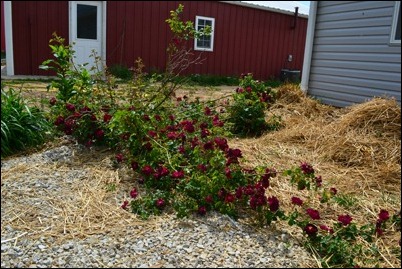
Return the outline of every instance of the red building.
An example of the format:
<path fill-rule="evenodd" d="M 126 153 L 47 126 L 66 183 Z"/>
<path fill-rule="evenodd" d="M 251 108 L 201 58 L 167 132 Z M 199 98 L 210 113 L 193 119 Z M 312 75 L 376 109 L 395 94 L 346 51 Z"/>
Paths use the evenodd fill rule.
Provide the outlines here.
<path fill-rule="evenodd" d="M 192 20 L 196 26 L 212 25 L 213 34 L 204 40 L 197 40 L 190 45 L 196 54 L 201 52 L 205 60 L 202 65 L 193 65 L 187 70 L 187 74 L 211 74 L 225 76 L 238 76 L 242 73 L 251 72 L 255 78 L 265 80 L 271 77 L 279 77 L 282 68 L 302 70 L 307 24 L 307 16 L 287 11 L 248 4 L 236 1 L 93 1 L 4 1 L 5 29 L 10 31 L 5 37 L 6 42 L 7 66 L 11 60 L 7 75 L 50 75 L 37 67 L 46 59 L 52 57 L 48 45 L 53 32 L 71 42 L 75 42 L 75 49 L 78 63 L 92 61 L 88 56 L 92 49 L 96 49 L 109 66 L 116 64 L 132 67 L 138 57 L 142 58 L 147 71 L 164 70 L 166 59 L 166 48 L 172 37 L 169 27 L 165 20 L 169 17 L 170 11 L 176 9 L 181 2 L 184 6 L 183 21 Z"/>

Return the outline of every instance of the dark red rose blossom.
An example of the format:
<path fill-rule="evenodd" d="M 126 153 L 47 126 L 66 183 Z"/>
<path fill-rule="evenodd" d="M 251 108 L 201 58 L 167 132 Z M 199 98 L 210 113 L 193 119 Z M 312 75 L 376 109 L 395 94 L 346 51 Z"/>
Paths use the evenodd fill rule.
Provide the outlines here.
<path fill-rule="evenodd" d="M 144 142 L 143 146 L 147 151 L 151 151 L 153 147 L 152 146 L 152 145 L 149 141 L 145 143 Z"/>
<path fill-rule="evenodd" d="M 294 197 L 294 195 L 291 199 L 292 203 L 293 204 L 301 206 L 303 203 L 302 199 L 298 198 L 299 197 Z"/>
<path fill-rule="evenodd" d="M 260 182 L 263 188 L 267 189 L 268 188 L 270 183 L 269 181 L 269 177 L 263 176 L 262 175 L 262 180 L 261 178 Z"/>
<path fill-rule="evenodd" d="M 225 138 L 219 137 L 215 137 L 214 140 L 215 143 L 220 150 L 224 151 L 229 148 L 227 141 L 227 139 Z"/>
<path fill-rule="evenodd" d="M 226 195 L 225 199 L 225 203 L 230 203 L 234 202 L 235 198 L 236 197 L 232 194 L 230 193 Z"/>
<path fill-rule="evenodd" d="M 167 135 L 168 139 L 173 140 L 175 140 L 178 136 L 176 132 L 168 132 Z"/>
<path fill-rule="evenodd" d="M 175 116 L 173 115 L 169 115 L 169 119 L 172 121 L 176 120 L 175 119 Z"/>
<path fill-rule="evenodd" d="M 132 161 L 131 164 L 131 166 L 133 170 L 137 170 L 139 167 L 139 163 L 135 161 Z"/>
<path fill-rule="evenodd" d="M 160 209 L 161 209 L 165 206 L 165 202 L 163 198 L 160 198 L 155 201 L 155 205 Z"/>
<path fill-rule="evenodd" d="M 138 177 L 137 182 L 140 184 L 144 184 L 145 180 L 143 177 Z"/>
<path fill-rule="evenodd" d="M 204 143 L 203 148 L 206 150 L 212 150 L 214 149 L 214 145 L 212 141 L 207 141 L 209 142 Z"/>
<path fill-rule="evenodd" d="M 317 176 L 316 178 L 315 176 L 315 183 L 317 187 L 321 187 L 322 185 L 322 177 L 321 176 Z"/>
<path fill-rule="evenodd" d="M 321 229 L 328 232 L 332 234 L 333 232 L 334 234 L 334 230 L 333 229 L 328 227 L 329 226 L 323 225 L 318 226 L 321 228 L 319 229 Z"/>
<path fill-rule="evenodd" d="M 189 133 L 193 133 L 195 132 L 195 128 L 193 124 L 191 123 L 187 123 L 189 124 L 184 125 L 183 129 L 187 132 Z"/>
<path fill-rule="evenodd" d="M 104 122 L 108 122 L 112 119 L 112 115 L 111 115 L 107 113 L 105 114 L 104 114 L 103 118 Z"/>
<path fill-rule="evenodd" d="M 218 197 L 222 200 L 226 197 L 227 191 L 226 192 L 225 188 L 222 187 L 218 192 Z"/>
<path fill-rule="evenodd" d="M 53 106 L 57 103 L 57 99 L 54 97 L 52 97 L 49 101 L 50 105 Z"/>
<path fill-rule="evenodd" d="M 145 175 L 149 176 L 150 175 L 154 172 L 154 169 L 149 165 L 145 165 L 142 169 L 142 173 Z"/>
<path fill-rule="evenodd" d="M 243 186 L 242 188 L 241 186 L 237 188 L 235 194 L 236 197 L 239 201 L 242 197 L 243 193 Z"/>
<path fill-rule="evenodd" d="M 167 168 L 164 166 L 159 166 L 157 170 L 157 171 L 161 177 L 169 175 L 169 171 L 168 168 Z"/>
<path fill-rule="evenodd" d="M 178 148 L 178 152 L 182 154 L 185 154 L 186 152 L 185 147 L 182 145 L 181 144 Z"/>
<path fill-rule="evenodd" d="M 375 232 L 377 236 L 382 236 L 384 232 L 382 228 L 376 228 Z"/>
<path fill-rule="evenodd" d="M 338 217 L 338 221 L 342 223 L 345 226 L 349 225 L 351 222 L 353 218 L 347 214 L 348 215 L 339 215 Z"/>
<path fill-rule="evenodd" d="M 313 174 L 314 172 L 314 170 L 312 166 L 306 162 L 302 162 L 300 166 L 301 169 L 304 174 Z"/>
<path fill-rule="evenodd" d="M 203 164 L 199 164 L 198 166 L 197 164 L 197 168 L 201 171 L 205 173 L 207 170 L 207 166 Z"/>
<path fill-rule="evenodd" d="M 200 129 L 204 129 L 208 128 L 208 124 L 209 123 L 203 122 L 199 125 Z"/>
<path fill-rule="evenodd" d="M 379 220 L 381 220 L 383 222 L 388 220 L 389 218 L 389 212 L 387 210 L 381 209 L 379 214 L 378 217 L 379 215 Z"/>
<path fill-rule="evenodd" d="M 250 195 L 250 196 L 254 194 L 255 192 L 254 186 L 250 185 L 247 185 L 244 190 L 244 192 L 246 195 Z"/>
<path fill-rule="evenodd" d="M 71 112 L 75 111 L 75 107 L 74 104 L 69 103 L 68 102 L 65 106 L 67 110 L 71 111 Z"/>
<path fill-rule="evenodd" d="M 115 158 L 116 156 L 116 161 L 119 163 L 123 161 L 124 157 L 123 154 L 119 153 L 117 154 L 116 154 Z"/>
<path fill-rule="evenodd" d="M 257 197 L 255 196 L 251 196 L 249 202 L 250 207 L 254 210 L 257 208 Z"/>
<path fill-rule="evenodd" d="M 162 120 L 161 116 L 157 114 L 157 115 L 154 116 L 155 120 L 159 122 L 160 121 Z"/>
<path fill-rule="evenodd" d="M 215 115 L 213 119 L 213 125 L 215 126 L 222 127 L 224 124 L 224 122 L 219 120 L 219 119 L 218 115 Z"/>
<path fill-rule="evenodd" d="M 205 197 L 205 202 L 210 204 L 211 203 L 213 202 L 213 199 L 211 195 L 209 195 Z"/>
<path fill-rule="evenodd" d="M 178 171 L 176 171 L 172 172 L 171 177 L 174 178 L 178 178 L 176 179 L 180 178 L 184 178 L 184 171 L 180 170 Z"/>
<path fill-rule="evenodd" d="M 144 116 L 143 114 L 143 120 L 146 121 L 150 121 L 150 119 L 149 115 L 145 114 Z"/>
<path fill-rule="evenodd" d="M 268 201 L 269 207 L 271 212 L 274 212 L 278 210 L 279 208 L 279 200 L 274 196 L 270 197 L 269 196 Z"/>
<path fill-rule="evenodd" d="M 149 136 L 154 138 L 158 135 L 157 134 L 155 131 L 151 130 L 149 130 L 148 133 Z"/>
<path fill-rule="evenodd" d="M 126 199 L 121 206 L 122 209 L 127 209 L 127 207 L 129 203 Z"/>
<path fill-rule="evenodd" d="M 232 179 L 231 169 L 227 167 L 225 169 L 225 174 L 228 179 Z"/>
<path fill-rule="evenodd" d="M 247 92 L 250 93 L 252 92 L 252 89 L 249 85 L 246 89 Z"/>
<path fill-rule="evenodd" d="M 204 216 L 205 215 L 207 211 L 205 206 L 199 206 L 198 210 L 198 214 L 202 216 Z"/>
<path fill-rule="evenodd" d="M 210 131 L 207 129 L 201 129 L 201 138 L 204 138 L 210 135 Z"/>
<path fill-rule="evenodd" d="M 311 224 L 307 224 L 304 229 L 304 230 L 308 236 L 315 236 L 317 234 L 318 230 L 318 229 L 315 225 Z"/>
<path fill-rule="evenodd" d="M 242 153 L 240 149 L 228 149 L 227 153 L 227 157 L 240 158 L 242 158 Z"/>
<path fill-rule="evenodd" d="M 97 129 L 94 134 L 96 138 L 101 139 L 104 137 L 104 131 L 101 129 Z"/>
<path fill-rule="evenodd" d="M 208 116 L 211 115 L 211 109 L 208 107 L 204 107 L 204 114 Z"/>
<path fill-rule="evenodd" d="M 336 195 L 337 193 L 337 189 L 333 187 L 331 189 L 330 187 L 330 192 L 332 195 Z"/>
<path fill-rule="evenodd" d="M 138 193 L 136 188 L 133 188 L 130 192 L 130 197 L 134 199 L 137 197 Z"/>
<path fill-rule="evenodd" d="M 58 116 L 55 121 L 54 124 L 57 126 L 64 124 L 65 120 L 63 116 Z"/>
<path fill-rule="evenodd" d="M 315 210 L 311 208 L 307 208 L 309 209 L 306 209 L 307 214 L 314 220 L 316 220 L 320 219 L 319 211 Z"/>

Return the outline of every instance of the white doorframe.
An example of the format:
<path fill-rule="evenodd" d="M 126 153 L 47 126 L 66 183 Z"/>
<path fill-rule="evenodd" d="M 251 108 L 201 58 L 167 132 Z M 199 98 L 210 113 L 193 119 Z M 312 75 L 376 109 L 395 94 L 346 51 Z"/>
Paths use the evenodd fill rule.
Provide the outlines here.
<path fill-rule="evenodd" d="M 14 74 L 14 67 L 13 46 L 13 42 L 12 21 L 12 1 L 4 1 L 4 18 L 6 49 L 6 66 L 7 76 L 13 76 Z"/>
<path fill-rule="evenodd" d="M 101 51 L 99 55 L 102 59 L 102 63 L 105 64 L 106 62 L 106 21 L 107 17 L 106 15 L 107 1 L 69 1 L 69 37 L 70 45 L 72 45 L 72 40 L 74 40 L 73 32 L 74 34 L 73 28 L 74 26 L 73 19 L 75 19 L 73 15 L 73 6 L 78 4 L 79 3 L 85 4 L 94 3 L 101 3 L 101 8 L 102 10 L 100 16 L 101 16 L 100 23 L 99 27 L 101 27 L 100 34 L 101 32 Z"/>

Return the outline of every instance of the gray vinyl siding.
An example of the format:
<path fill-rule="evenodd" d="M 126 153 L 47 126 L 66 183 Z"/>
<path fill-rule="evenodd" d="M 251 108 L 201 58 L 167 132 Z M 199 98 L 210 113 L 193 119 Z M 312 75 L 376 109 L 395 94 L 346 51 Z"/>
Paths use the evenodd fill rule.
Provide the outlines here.
<path fill-rule="evenodd" d="M 390 36 L 395 5 L 395 1 L 318 1 L 309 83 L 308 93 L 324 103 L 342 107 L 364 102 L 374 97 L 393 97 L 401 104 L 401 45 L 390 45 Z"/>

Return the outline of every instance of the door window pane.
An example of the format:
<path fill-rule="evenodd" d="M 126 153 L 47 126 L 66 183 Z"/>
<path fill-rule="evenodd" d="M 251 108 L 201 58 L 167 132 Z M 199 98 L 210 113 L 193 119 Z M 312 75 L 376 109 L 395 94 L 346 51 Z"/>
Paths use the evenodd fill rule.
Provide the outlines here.
<path fill-rule="evenodd" d="M 90 39 L 97 39 L 97 6 L 93 6 L 87 5 L 77 4 L 77 38 Z"/>

